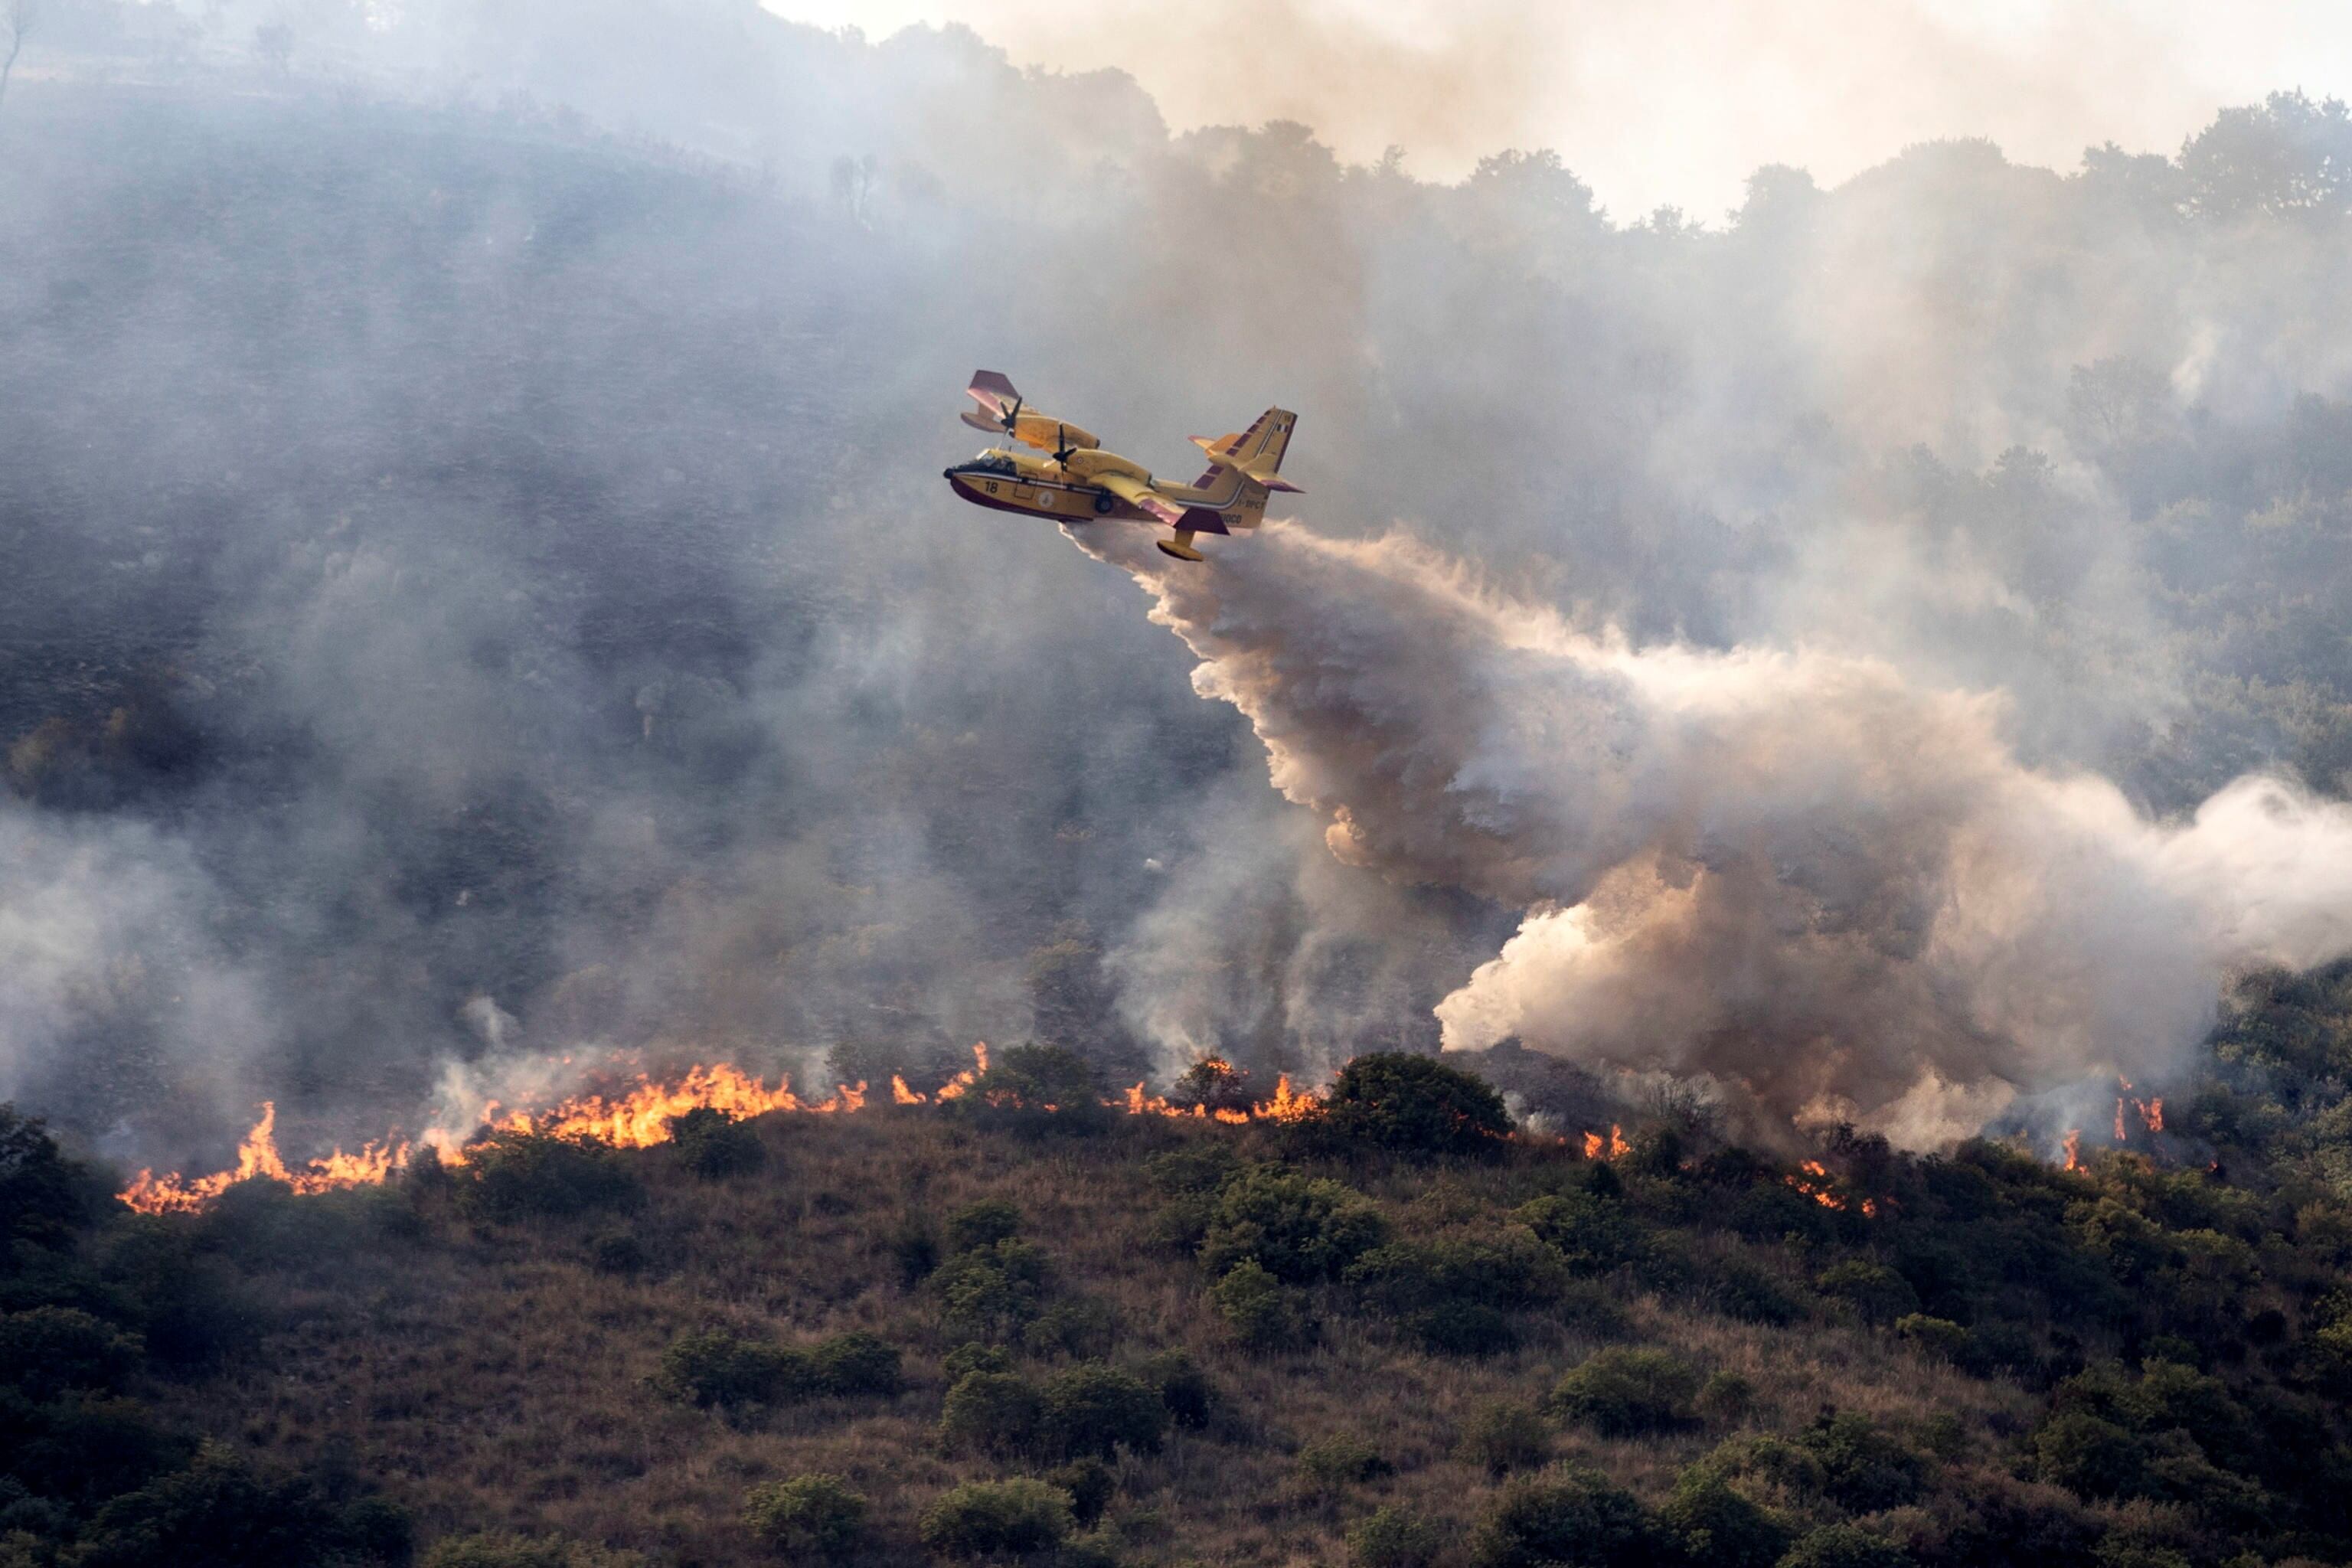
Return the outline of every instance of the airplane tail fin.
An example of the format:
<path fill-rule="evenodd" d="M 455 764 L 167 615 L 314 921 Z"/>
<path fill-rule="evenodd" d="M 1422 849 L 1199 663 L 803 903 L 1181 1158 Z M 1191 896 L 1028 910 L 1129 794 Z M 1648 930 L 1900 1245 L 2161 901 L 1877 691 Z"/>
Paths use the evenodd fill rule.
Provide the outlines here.
<path fill-rule="evenodd" d="M 1246 431 L 1215 438 L 1193 437 L 1193 442 L 1207 453 L 1215 466 L 1235 469 L 1251 482 L 1271 491 L 1302 493 L 1298 488 L 1279 478 L 1279 468 L 1296 424 L 1296 414 L 1275 406 L 1265 411 Z"/>

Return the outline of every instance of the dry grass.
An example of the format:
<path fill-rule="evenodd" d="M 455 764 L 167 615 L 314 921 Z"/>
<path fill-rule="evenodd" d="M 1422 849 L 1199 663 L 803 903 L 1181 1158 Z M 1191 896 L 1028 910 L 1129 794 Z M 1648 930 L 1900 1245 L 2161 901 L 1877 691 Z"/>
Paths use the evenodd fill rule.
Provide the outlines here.
<path fill-rule="evenodd" d="M 903 1289 L 889 1239 L 910 1213 L 935 1216 L 982 1196 L 1012 1199 L 1055 1262 L 1062 1288 L 1111 1303 L 1135 1355 L 1181 1345 L 1210 1371 L 1223 1397 L 1223 1416 L 1208 1433 L 1175 1433 L 1160 1455 L 1125 1460 L 1112 1515 L 1139 1562 L 1328 1565 L 1345 1523 L 1384 1500 L 1468 1525 L 1494 1488 L 1483 1470 L 1452 1458 L 1460 1426 L 1484 1400 L 1540 1397 L 1594 1342 L 1559 1323 L 1538 1323 L 1517 1350 L 1485 1362 L 1431 1357 L 1399 1346 L 1376 1326 L 1336 1316 L 1313 1352 L 1266 1359 L 1242 1358 L 1222 1338 L 1195 1267 L 1139 1239 L 1158 1199 L 1142 1179 L 1141 1155 L 1182 1137 L 1259 1138 L 1258 1131 L 1129 1124 L 1097 1142 L 1036 1144 L 978 1136 L 930 1114 L 883 1112 L 851 1119 L 769 1118 L 760 1128 L 772 1155 L 763 1171 L 717 1184 L 695 1181 L 664 1150 L 631 1156 L 654 1194 L 635 1216 L 478 1228 L 432 1205 L 418 1237 L 357 1240 L 347 1253 L 304 1258 L 258 1278 L 279 1319 L 257 1357 L 168 1396 L 189 1422 L 289 1459 L 340 1455 L 414 1510 L 425 1538 L 457 1530 L 552 1531 L 645 1552 L 656 1562 L 719 1566 L 763 1560 L 737 1519 L 747 1486 L 807 1470 L 838 1471 L 869 1496 L 896 1551 L 874 1561 L 916 1561 L 911 1522 L 932 1496 L 959 1480 L 1003 1473 L 989 1461 L 943 1452 L 936 1436 L 948 1340 L 925 1293 Z M 1775 1331 L 1641 1295 L 1622 1302 L 1637 1340 L 1670 1347 L 1703 1371 L 1733 1370 L 1753 1382 L 1761 1426 L 1794 1428 L 1830 1402 L 1906 1427 L 1948 1410 L 1973 1430 L 2031 1407 L 2021 1390 L 1967 1379 L 1877 1333 L 1816 1323 Z M 904 1349 L 909 1386 L 896 1398 L 818 1402 L 741 1424 L 663 1400 L 648 1384 L 661 1350 L 677 1331 L 715 1324 L 794 1340 L 864 1327 Z M 1507 1205 L 1526 1171 L 1396 1172 L 1366 1182 L 1404 1228 L 1426 1228 Z M 1678 1468 L 1727 1434 L 1717 1430 L 1620 1443 L 1570 1431 L 1559 1449 L 1655 1500 Z M 1309 1498 L 1294 1481 L 1292 1453 L 1302 1443 L 1339 1431 L 1362 1436 L 1397 1469 L 1338 1500 Z M 594 1237 L 620 1227 L 635 1233 L 656 1265 L 638 1277 L 600 1276 L 588 1262 Z"/>

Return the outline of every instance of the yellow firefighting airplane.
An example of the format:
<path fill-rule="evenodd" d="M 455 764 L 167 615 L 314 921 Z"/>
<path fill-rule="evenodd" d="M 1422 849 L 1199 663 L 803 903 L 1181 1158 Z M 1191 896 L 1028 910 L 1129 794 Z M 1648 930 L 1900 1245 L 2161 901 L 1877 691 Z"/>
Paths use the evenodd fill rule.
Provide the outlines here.
<path fill-rule="evenodd" d="M 1081 523 L 1099 518 L 1145 521 L 1173 528 L 1173 539 L 1157 541 L 1160 552 L 1194 563 L 1204 560 L 1192 542 L 1199 533 L 1225 534 L 1259 526 L 1271 491 L 1304 493 L 1277 475 L 1297 417 L 1290 411 L 1270 407 L 1244 433 L 1192 439 L 1208 454 L 1211 467 L 1191 486 L 1157 481 L 1140 464 L 1101 449 L 1095 435 L 1077 426 L 1027 408 L 1010 380 L 995 371 L 976 372 L 966 392 L 981 407 L 962 414 L 963 422 L 1047 454 L 1043 457 L 995 447 L 943 472 L 961 498 L 982 506 Z"/>

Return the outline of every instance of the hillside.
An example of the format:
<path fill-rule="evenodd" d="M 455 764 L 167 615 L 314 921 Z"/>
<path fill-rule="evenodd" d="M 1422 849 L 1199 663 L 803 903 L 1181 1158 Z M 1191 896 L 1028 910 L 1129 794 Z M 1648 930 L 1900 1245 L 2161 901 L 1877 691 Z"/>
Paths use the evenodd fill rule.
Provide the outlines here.
<path fill-rule="evenodd" d="M 837 1561 L 951 1562 L 1024 1541 L 1020 1507 L 1041 1507 L 1060 1563 L 1997 1564 L 2064 1555 L 2119 1565 L 2339 1560 L 2352 1552 L 2344 1432 L 2352 1204 L 2313 1178 L 2282 1102 L 2250 1088 L 2285 1065 L 2246 1041 L 2299 1036 L 2314 1066 L 2347 1037 L 2341 1004 L 2277 986 L 2242 1012 L 2197 1099 L 2069 1170 L 1990 1142 L 1923 1159 L 1840 1131 L 1808 1163 L 1758 1156 L 1687 1114 L 1586 1138 L 1517 1130 L 1491 1089 L 1425 1058 L 1361 1058 L 1317 1111 L 1242 1121 L 1066 1110 L 1083 1064 L 1045 1047 L 1010 1052 L 959 1100 L 832 1115 L 688 1113 L 650 1149 L 499 1133 L 379 1185 L 302 1197 L 254 1180 L 196 1213 L 131 1215 L 31 1123 L 8 1121 L 0 1210 L 16 1238 L 5 1286 L 9 1563 L 736 1564 L 824 1558 L 761 1541 L 744 1509 L 770 1483 L 826 1474 L 866 1500 Z M 1032 1476 L 1054 1489 L 955 1517 L 941 1512 L 959 1487 Z M 1245 1103 L 1247 1090 L 1213 1067 L 1187 1079 L 1204 1105 Z M 2218 1141 L 2263 1104 L 2278 1153 Z"/>

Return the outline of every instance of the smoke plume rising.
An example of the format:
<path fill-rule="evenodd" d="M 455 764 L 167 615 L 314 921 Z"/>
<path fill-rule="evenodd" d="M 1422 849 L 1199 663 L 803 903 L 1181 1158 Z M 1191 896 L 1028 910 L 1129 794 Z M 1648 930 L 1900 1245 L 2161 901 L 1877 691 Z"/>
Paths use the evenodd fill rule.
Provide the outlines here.
<path fill-rule="evenodd" d="M 1511 1038 L 1601 1068 L 1705 1076 L 1780 1118 L 1852 1117 L 1918 1147 L 1972 1132 L 2011 1101 L 2097 1077 L 2159 1078 L 2176 1070 L 2204 1028 L 2225 974 L 2250 964 L 2308 965 L 2352 951 L 2352 810 L 2271 776 L 2238 779 L 2179 822 L 2151 820 L 2105 778 L 2025 766 L 2004 737 L 1997 697 L 1919 687 L 1886 661 L 1800 649 L 1639 647 L 1500 592 L 1402 533 L 1349 542 L 1276 524 L 1204 570 L 1171 567 L 1099 528 L 1068 531 L 1086 549 L 1123 564 L 1156 599 L 1152 614 L 1196 655 L 1195 690 L 1240 710 L 1266 748 L 1272 783 L 1322 820 L 1330 853 L 1400 883 L 1451 886 L 1525 912 L 1518 932 L 1436 1008 L 1448 1048 L 1483 1048 Z"/>

